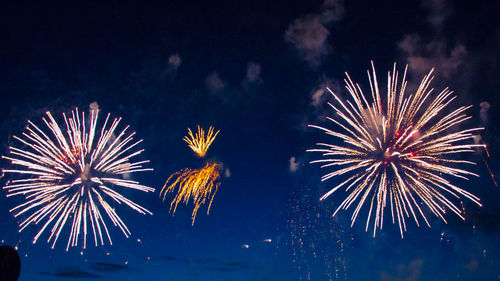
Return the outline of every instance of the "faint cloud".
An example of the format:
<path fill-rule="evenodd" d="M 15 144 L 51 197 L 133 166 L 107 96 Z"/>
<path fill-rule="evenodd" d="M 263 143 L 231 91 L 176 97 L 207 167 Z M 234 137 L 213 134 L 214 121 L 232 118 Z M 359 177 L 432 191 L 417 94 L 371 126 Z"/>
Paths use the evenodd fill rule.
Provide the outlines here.
<path fill-rule="evenodd" d="M 332 98 L 330 91 L 334 93 L 338 96 L 342 96 L 341 93 L 342 88 L 340 82 L 336 80 L 324 77 L 322 81 L 318 85 L 318 86 L 312 89 L 310 93 L 310 101 L 311 99 L 310 105 L 312 106 L 313 114 L 317 117 L 315 121 L 319 118 L 324 119 L 325 116 L 331 114 L 331 107 L 327 104 Z"/>
<path fill-rule="evenodd" d="M 380 275 L 380 281 L 415 281 L 420 280 L 420 278 L 423 266 L 423 261 L 420 259 L 418 259 L 413 261 L 408 264 L 401 264 L 394 267 L 396 272 L 388 272 L 382 271 Z"/>
<path fill-rule="evenodd" d="M 97 102 L 95 101 L 89 104 L 89 110 L 92 111 L 99 110 L 99 106 Z"/>
<path fill-rule="evenodd" d="M 475 144 L 483 144 L 482 138 L 481 135 L 473 135 L 472 137 Z M 479 152 L 479 149 L 477 149 L 476 152 Z"/>
<path fill-rule="evenodd" d="M 480 108 L 480 113 L 479 111 L 481 121 L 485 124 L 489 123 L 488 122 L 488 112 L 490 107 L 490 103 L 484 101 L 479 104 Z"/>
<path fill-rule="evenodd" d="M 92 269 L 96 271 L 105 272 L 111 272 L 127 270 L 130 268 L 126 265 L 123 265 L 115 263 L 96 262 L 96 263 L 91 266 Z"/>
<path fill-rule="evenodd" d="M 297 171 L 299 166 L 299 162 L 297 162 L 295 157 L 293 155 L 289 160 L 289 169 L 291 173 L 292 171 L 292 173 Z"/>
<path fill-rule="evenodd" d="M 168 59 L 166 68 L 164 70 L 161 74 L 161 77 L 164 78 L 168 76 L 172 76 L 175 74 L 182 63 L 182 60 L 179 54 L 177 53 L 173 53 L 175 54 L 170 55 Z"/>
<path fill-rule="evenodd" d="M 218 73 L 214 71 L 209 75 L 207 77 L 205 81 L 207 89 L 211 94 L 215 94 L 223 89 L 226 85 L 226 83 L 219 77 Z"/>
<path fill-rule="evenodd" d="M 284 40 L 294 46 L 298 51 L 304 60 L 313 68 L 319 66 L 322 60 L 329 52 L 331 48 L 328 44 L 327 40 L 330 34 L 327 25 L 342 18 L 344 11 L 343 1 L 337 0 L 325 0 L 319 13 L 307 15 L 305 17 L 294 20 L 288 27 L 284 35 Z"/>
<path fill-rule="evenodd" d="M 333 114 L 332 109 L 328 104 L 329 101 L 331 101 L 332 97 L 328 90 L 329 89 L 333 92 L 338 96 L 342 96 L 341 91 L 342 87 L 339 81 L 337 80 L 326 77 L 323 77 L 317 84 L 317 86 L 311 89 L 310 94 L 310 105 L 304 113 L 302 114 L 300 124 L 297 129 L 304 131 L 309 131 L 308 124 L 317 124 L 325 121 L 327 116 Z"/>
<path fill-rule="evenodd" d="M 323 57 L 327 55 L 329 51 L 329 47 L 326 41 L 329 35 L 329 32 L 325 26 L 320 21 L 318 16 L 297 19 L 291 24 L 289 26 L 285 33 L 285 41 L 292 44 L 300 53 L 305 61 L 309 63 L 312 67 L 316 67 L 320 64 Z"/>
<path fill-rule="evenodd" d="M 444 22 L 449 15 L 450 15 L 451 11 L 450 2 L 449 4 L 447 0 L 423 0 L 421 5 L 425 8 L 429 9 L 428 21 L 436 28 L 441 29 Z"/>
<path fill-rule="evenodd" d="M 69 266 L 71 267 L 62 267 L 58 268 L 55 272 L 40 272 L 40 274 L 45 275 L 53 276 L 56 277 L 80 279 L 87 278 L 100 278 L 104 276 L 100 275 L 99 275 L 87 272 L 77 267 Z"/>
<path fill-rule="evenodd" d="M 479 267 L 479 262 L 477 258 L 478 257 L 473 256 L 469 259 L 471 260 L 465 265 L 465 268 L 469 271 L 476 271 Z"/>
<path fill-rule="evenodd" d="M 345 11 L 344 5 L 344 1 L 342 0 L 325 0 L 323 3 L 323 9 L 321 14 L 322 20 L 328 23 L 334 21 L 338 21 L 342 19 Z"/>
<path fill-rule="evenodd" d="M 322 107 L 327 104 L 327 102 L 331 96 L 328 89 L 335 93 L 338 96 L 342 88 L 340 83 L 336 80 L 325 77 L 323 77 L 321 82 L 319 83 L 317 87 L 313 88 L 310 95 L 311 97 L 311 105 L 318 109 Z"/>
<path fill-rule="evenodd" d="M 446 78 L 450 78 L 464 61 L 467 53 L 465 46 L 461 44 L 459 44 L 450 48 L 446 41 L 436 39 L 429 42 L 422 42 L 418 35 L 406 35 L 403 40 L 398 43 L 399 48 L 403 51 L 407 58 L 410 72 L 416 75 L 421 75 L 429 71 L 432 67 L 436 67 L 441 75 Z"/>
<path fill-rule="evenodd" d="M 175 71 L 179 68 L 182 62 L 182 60 L 179 54 L 177 53 L 173 54 L 168 58 L 168 64 L 169 68 L 173 69 Z"/>
<path fill-rule="evenodd" d="M 318 88 L 320 89 L 315 90 L 312 95 L 311 98 L 311 105 L 315 106 L 316 107 L 320 105 L 321 103 L 321 98 L 325 92 L 325 89 L 321 88 Z"/>
<path fill-rule="evenodd" d="M 246 84 L 255 83 L 260 83 L 262 82 L 262 78 L 260 77 L 261 71 L 261 65 L 257 63 L 253 62 L 249 62 L 247 65 L 246 76 L 244 82 L 245 86 Z"/>
<path fill-rule="evenodd" d="M 434 38 L 440 38 L 427 41 L 422 40 L 418 34 L 406 34 L 402 40 L 398 42 L 398 46 L 407 58 L 410 73 L 417 76 L 420 76 L 427 73 L 432 67 L 436 67 L 441 76 L 447 79 L 454 75 L 459 67 L 464 63 L 467 53 L 466 47 L 462 44 L 458 43 L 452 45 L 446 40 L 442 33 L 443 27 L 446 20 L 452 12 L 451 4 L 446 0 L 422 0 L 421 5 L 429 11 L 427 19 L 431 26 L 434 34 L 430 34 Z"/>

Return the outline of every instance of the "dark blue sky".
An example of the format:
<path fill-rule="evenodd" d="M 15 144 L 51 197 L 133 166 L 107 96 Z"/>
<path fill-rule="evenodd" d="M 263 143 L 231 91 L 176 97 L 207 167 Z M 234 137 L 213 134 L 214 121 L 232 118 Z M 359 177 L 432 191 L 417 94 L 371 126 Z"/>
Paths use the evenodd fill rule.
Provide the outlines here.
<path fill-rule="evenodd" d="M 5 155 L 12 135 L 21 133 L 28 119 L 38 122 L 47 109 L 58 117 L 76 107 L 86 110 L 91 102 L 97 101 L 101 110 L 123 118 L 144 140 L 144 158 L 150 159 L 154 172 L 136 176 L 142 183 L 160 189 L 170 174 L 182 168 L 202 165 L 182 140 L 188 127 L 213 125 L 221 131 L 206 157 L 223 163 L 232 176 L 223 178 L 209 217 L 201 209 L 195 226 L 191 228 L 190 207 L 180 206 L 175 218 L 168 213 L 168 206 L 155 194 L 129 193 L 132 197 L 155 214 L 146 217 L 124 208 L 118 210 L 133 233 L 128 240 L 116 229 L 111 230 L 115 245 L 65 252 L 64 242 L 52 250 L 43 240 L 31 245 L 36 225 L 18 234 L 16 221 L 8 210 L 21 202 L 21 198 L 0 197 L 0 238 L 4 244 L 17 245 L 22 258 L 21 280 L 63 280 L 67 278 L 99 278 L 103 280 L 309 280 L 492 280 L 500 277 L 499 188 L 494 186 L 482 161 L 486 159 L 494 173 L 499 170 L 499 128 L 495 121 L 498 117 L 500 78 L 500 4 L 471 1 L 424 0 L 420 1 L 205 1 L 175 1 L 126 1 L 100 2 L 3 3 L 0 12 L 0 93 L 2 100 L 0 131 L 1 153 Z M 340 201 L 334 199 L 318 202 L 320 195 L 337 180 L 320 184 L 321 169 L 308 164 L 312 157 L 304 151 L 326 137 L 305 127 L 307 123 L 324 124 L 324 117 L 333 113 L 325 106 L 330 97 L 318 95 L 318 90 L 328 86 L 344 95 L 343 82 L 345 70 L 366 88 L 366 71 L 373 59 L 381 79 L 395 60 L 401 68 L 408 62 L 411 87 L 434 65 L 438 74 L 432 85 L 439 90 L 448 86 L 456 91 L 458 104 L 473 104 L 471 125 L 486 126 L 482 138 L 488 144 L 491 158 L 481 154 L 465 156 L 479 164 L 472 169 L 482 177 L 458 183 L 480 197 L 484 205 L 481 209 L 468 202 L 463 202 L 468 211 L 466 223 L 449 214 L 447 225 L 433 217 L 430 229 L 410 226 L 405 239 L 401 240 L 397 227 L 389 224 L 373 238 L 364 231 L 362 222 L 350 228 L 349 211 L 329 218 Z M 290 171 L 291 156 L 298 165 L 297 171 Z"/>

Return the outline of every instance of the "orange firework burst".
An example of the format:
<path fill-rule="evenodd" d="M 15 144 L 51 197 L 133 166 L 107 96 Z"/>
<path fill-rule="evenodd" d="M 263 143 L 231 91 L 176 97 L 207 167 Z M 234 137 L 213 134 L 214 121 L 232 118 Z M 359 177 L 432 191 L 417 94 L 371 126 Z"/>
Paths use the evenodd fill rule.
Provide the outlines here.
<path fill-rule="evenodd" d="M 188 146 L 201 158 L 205 156 L 208 149 L 216 137 L 219 132 L 218 130 L 214 135 L 214 128 L 210 125 L 208 132 L 205 137 L 205 131 L 198 125 L 198 131 L 194 136 L 190 128 L 188 128 L 188 134 L 190 135 L 184 137 L 183 140 L 188 143 Z"/>
<path fill-rule="evenodd" d="M 171 202 L 170 207 L 170 212 L 174 214 L 178 205 L 181 201 L 187 205 L 192 197 L 194 204 L 194 208 L 192 214 L 192 224 L 194 225 L 198 209 L 209 200 L 207 214 L 209 214 L 212 202 L 220 184 L 220 172 L 222 168 L 222 164 L 218 163 L 207 162 L 203 168 L 199 169 L 192 169 L 186 168 L 172 174 L 168 179 L 160 192 L 160 196 L 165 200 L 167 193 L 173 193 L 178 185 L 177 194 Z M 191 149 L 200 157 L 204 157 L 209 147 L 219 132 L 214 132 L 214 128 L 210 126 L 207 135 L 198 125 L 198 132 L 194 135 L 188 127 L 188 135 L 183 138 L 188 144 Z"/>
<path fill-rule="evenodd" d="M 219 180 L 220 176 L 221 165 L 217 163 L 207 163 L 202 169 L 183 169 L 171 175 L 166 182 L 160 193 L 160 197 L 163 193 L 163 202 L 167 194 L 174 191 L 177 185 L 179 187 L 176 195 L 170 205 L 170 212 L 175 213 L 178 205 L 181 201 L 187 205 L 189 203 L 189 199 L 192 198 L 194 203 L 194 208 L 192 214 L 192 224 L 194 225 L 195 220 L 198 209 L 209 200 L 207 214 L 209 214 L 212 202 L 220 184 Z M 170 180 L 174 180 L 170 185 L 169 184 Z"/>

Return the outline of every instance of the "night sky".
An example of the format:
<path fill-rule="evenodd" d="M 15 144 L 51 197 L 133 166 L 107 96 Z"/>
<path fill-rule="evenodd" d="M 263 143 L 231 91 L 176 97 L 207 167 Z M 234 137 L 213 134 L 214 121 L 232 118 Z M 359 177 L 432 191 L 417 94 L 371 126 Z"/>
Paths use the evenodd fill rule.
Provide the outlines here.
<path fill-rule="evenodd" d="M 431 0 L 413 1 L 259 1 L 171 1 L 49 2 L 11 1 L 0 6 L 0 154 L 6 155 L 13 135 L 20 135 L 29 120 L 41 125 L 41 118 L 48 110 L 62 123 L 61 116 L 77 107 L 86 112 L 92 102 L 97 102 L 101 111 L 124 119 L 143 141 L 141 159 L 149 159 L 154 172 L 133 174 L 133 179 L 157 189 L 154 194 L 127 190 L 126 195 L 153 212 L 152 216 L 141 215 L 123 206 L 114 206 L 133 234 L 128 239 L 109 222 L 113 245 L 65 250 L 67 233 L 52 250 L 45 238 L 32 245 L 32 240 L 39 226 L 31 226 L 19 234 L 18 220 L 8 211 L 25 200 L 20 196 L 7 198 L 5 189 L 0 197 L 0 240 L 3 245 L 17 246 L 22 262 L 21 280 L 382 280 L 495 280 L 500 278 L 500 191 L 487 169 L 498 175 L 500 151 L 498 118 L 500 78 L 500 2 Z M 342 198 L 331 197 L 320 203 L 319 198 L 340 180 L 319 181 L 326 171 L 308 163 L 316 156 L 305 152 L 317 142 L 336 141 L 306 125 L 332 126 L 324 118 L 334 114 L 326 104 L 333 99 L 323 91 L 328 86 L 342 97 L 348 96 L 343 84 L 346 70 L 368 92 L 369 86 L 366 73 L 373 59 L 383 88 L 387 72 L 396 61 L 400 70 L 408 63 L 410 91 L 433 66 L 437 74 L 432 84 L 437 91 L 449 86 L 457 95 L 455 106 L 474 105 L 467 113 L 472 117 L 464 126 L 485 126 L 480 138 L 488 145 L 489 157 L 482 151 L 462 156 L 478 164 L 470 168 L 481 177 L 455 183 L 481 198 L 482 208 L 465 199 L 466 222 L 448 212 L 446 224 L 434 216 L 430 220 L 431 228 L 417 226 L 410 220 L 405 238 L 401 239 L 398 226 L 387 222 L 375 238 L 365 232 L 363 218 L 350 228 L 351 210 L 331 217 Z M 183 168 L 200 168 L 206 159 L 198 159 L 182 140 L 188 129 L 199 124 L 205 128 L 212 125 L 220 131 L 205 158 L 224 164 L 223 176 L 209 216 L 204 206 L 200 209 L 195 225 L 191 226 L 191 205 L 180 205 L 174 217 L 169 212 L 169 203 L 160 201 L 159 192 L 169 175 Z M 0 180 L 2 185 L 16 175 L 8 175 Z M 2 159 L 1 167 L 8 167 L 10 162 Z"/>

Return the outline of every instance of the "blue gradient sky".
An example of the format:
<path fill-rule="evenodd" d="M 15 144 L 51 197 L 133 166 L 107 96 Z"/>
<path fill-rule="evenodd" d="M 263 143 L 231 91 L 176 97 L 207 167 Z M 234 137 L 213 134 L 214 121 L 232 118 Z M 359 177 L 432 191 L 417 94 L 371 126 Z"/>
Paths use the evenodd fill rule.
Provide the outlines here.
<path fill-rule="evenodd" d="M 104 280 L 492 280 L 500 278 L 500 226 L 499 189 L 493 183 L 484 164 L 483 158 L 495 173 L 499 170 L 498 90 L 500 86 L 500 7 L 498 3 L 437 0 L 407 1 L 203 1 L 141 1 L 21 3 L 4 4 L 0 12 L 0 93 L 2 100 L 0 115 L 0 153 L 5 154 L 13 134 L 20 135 L 28 119 L 38 123 L 47 109 L 58 117 L 76 107 L 86 110 L 91 102 L 97 101 L 101 110 L 123 118 L 144 141 L 144 159 L 150 159 L 154 172 L 133 176 L 142 183 L 157 188 L 156 194 L 126 193 L 153 212 L 154 216 L 143 216 L 125 208 L 116 208 L 133 233 L 127 240 L 118 229 L 111 229 L 114 245 L 65 251 L 65 243 L 58 243 L 53 251 L 43 240 L 34 245 L 30 242 L 37 231 L 35 225 L 18 234 L 16 221 L 9 210 L 23 199 L 0 196 L 0 239 L 2 244 L 17 245 L 22 259 L 21 280 L 99 279 Z M 479 164 L 471 169 L 482 177 L 457 183 L 480 197 L 484 206 L 479 208 L 466 201 L 467 219 L 464 223 L 449 213 L 447 225 L 432 217 L 430 229 L 410 225 L 404 240 L 400 238 L 398 226 L 387 224 L 373 239 L 360 222 L 350 229 L 349 211 L 330 218 L 340 201 L 337 197 L 319 203 L 318 198 L 338 180 L 320 183 L 322 170 L 307 163 L 313 158 L 304 152 L 318 141 L 331 141 L 327 137 L 306 127 L 310 123 L 325 125 L 325 116 L 333 114 L 326 106 L 329 97 L 316 91 L 328 85 L 344 97 L 343 80 L 345 71 L 367 88 L 366 70 L 374 59 L 381 80 L 395 60 L 401 68 L 408 62 L 411 88 L 432 65 L 438 69 L 433 85 L 438 90 L 448 86 L 456 91 L 458 105 L 472 104 L 470 126 L 486 126 L 482 138 L 489 145 L 490 159 L 481 153 L 464 157 Z M 230 172 L 230 177 L 223 177 L 209 217 L 201 208 L 194 228 L 190 222 L 191 207 L 180 206 L 174 218 L 168 213 L 168 205 L 159 199 L 158 192 L 170 174 L 182 168 L 202 165 L 182 140 L 188 129 L 198 125 L 213 125 L 221 131 L 206 157 L 221 162 Z M 290 171 L 290 157 L 295 157 L 296 171 Z"/>

